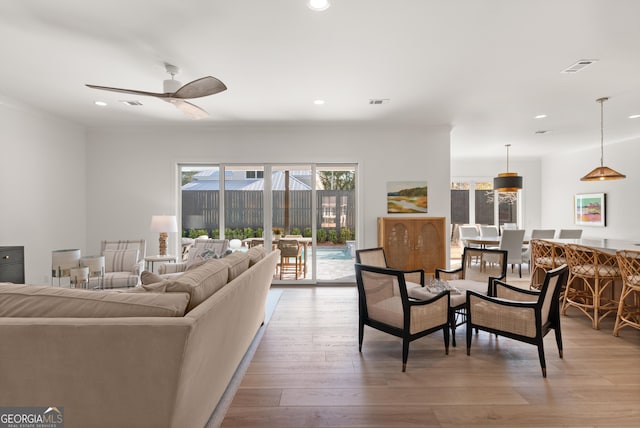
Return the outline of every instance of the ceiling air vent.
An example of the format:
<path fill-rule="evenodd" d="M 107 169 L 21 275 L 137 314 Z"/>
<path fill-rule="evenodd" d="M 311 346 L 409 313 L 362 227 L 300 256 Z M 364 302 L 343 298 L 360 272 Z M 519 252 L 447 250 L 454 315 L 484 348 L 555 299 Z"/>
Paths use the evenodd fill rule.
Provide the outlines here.
<path fill-rule="evenodd" d="M 563 70 L 560 72 L 567 74 L 576 73 L 580 71 L 598 61 L 599 60 L 589 59 L 582 59 L 584 60 L 580 60 L 574 64 Z"/>
<path fill-rule="evenodd" d="M 552 132 L 549 130 L 536 130 L 534 134 L 540 135 Z"/>
<path fill-rule="evenodd" d="M 372 105 L 378 105 L 390 103 L 388 102 L 391 100 L 387 99 L 369 99 L 369 104 Z"/>
<path fill-rule="evenodd" d="M 122 103 L 127 105 L 130 106 L 140 106 L 144 105 L 139 101 L 135 100 L 121 100 Z"/>

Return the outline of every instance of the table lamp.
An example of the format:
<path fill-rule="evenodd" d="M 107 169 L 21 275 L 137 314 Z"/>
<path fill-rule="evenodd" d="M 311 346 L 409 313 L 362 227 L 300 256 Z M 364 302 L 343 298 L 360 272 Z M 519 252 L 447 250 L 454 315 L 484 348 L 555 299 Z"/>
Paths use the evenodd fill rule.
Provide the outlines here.
<path fill-rule="evenodd" d="M 159 233 L 159 256 L 166 256 L 166 245 L 167 237 L 169 232 L 177 232 L 178 230 L 176 216 L 168 215 L 154 215 L 151 220 L 150 231 Z"/>

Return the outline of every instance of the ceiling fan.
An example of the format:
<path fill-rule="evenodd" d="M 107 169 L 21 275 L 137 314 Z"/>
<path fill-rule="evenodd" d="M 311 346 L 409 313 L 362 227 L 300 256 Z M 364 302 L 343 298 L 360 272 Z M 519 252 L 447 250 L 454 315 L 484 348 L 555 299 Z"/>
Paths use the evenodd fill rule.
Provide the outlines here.
<path fill-rule="evenodd" d="M 159 93 L 136 90 L 125 89 L 85 84 L 90 88 L 130 94 L 156 97 L 172 104 L 180 110 L 187 116 L 193 119 L 201 119 L 209 116 L 205 110 L 185 100 L 188 99 L 197 98 L 216 94 L 227 89 L 226 85 L 219 79 L 209 76 L 198 79 L 183 85 L 173 77 L 179 72 L 179 67 L 169 64 L 165 64 L 166 71 L 171 75 L 171 79 L 164 80 L 163 93 Z"/>

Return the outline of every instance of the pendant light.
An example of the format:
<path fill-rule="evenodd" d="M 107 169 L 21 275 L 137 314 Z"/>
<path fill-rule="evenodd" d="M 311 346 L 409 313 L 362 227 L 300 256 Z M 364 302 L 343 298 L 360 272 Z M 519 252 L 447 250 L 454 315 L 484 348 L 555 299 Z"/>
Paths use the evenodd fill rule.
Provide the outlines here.
<path fill-rule="evenodd" d="M 523 178 L 519 176 L 514 172 L 509 172 L 509 151 L 510 143 L 505 145 L 507 152 L 507 172 L 498 174 L 498 176 L 493 179 L 493 186 L 496 191 L 505 193 L 508 192 L 516 192 L 522 188 Z"/>
<path fill-rule="evenodd" d="M 603 103 L 608 100 L 608 97 L 601 97 L 595 101 L 600 103 L 601 117 L 601 151 L 600 166 L 595 168 L 579 180 L 584 181 L 594 181 L 613 180 L 622 179 L 626 178 L 626 176 L 608 167 L 604 166 L 603 161 L 603 151 L 604 153 L 603 144 Z"/>

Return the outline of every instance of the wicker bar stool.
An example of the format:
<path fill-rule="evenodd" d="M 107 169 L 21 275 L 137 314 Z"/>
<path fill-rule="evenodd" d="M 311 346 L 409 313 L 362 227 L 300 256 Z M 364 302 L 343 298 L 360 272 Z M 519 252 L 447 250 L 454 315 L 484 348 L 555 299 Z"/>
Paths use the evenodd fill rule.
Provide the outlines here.
<path fill-rule="evenodd" d="M 600 321 L 607 316 L 617 312 L 618 303 L 613 296 L 615 280 L 619 280 L 621 277 L 615 254 L 603 252 L 591 247 L 573 244 L 565 244 L 565 255 L 569 269 L 569 278 L 563 299 L 562 310 L 562 315 L 566 315 L 567 308 L 571 306 L 576 307 L 592 320 L 592 327 L 596 330 L 600 328 Z M 608 291 L 608 297 L 603 296 Z"/>
<path fill-rule="evenodd" d="M 630 326 L 640 330 L 640 252 L 631 250 L 619 250 L 617 253 L 617 260 L 621 273 L 622 281 L 623 285 L 618 308 L 616 320 L 613 331 L 613 336 L 619 336 L 619 330 L 626 326 Z"/>
<path fill-rule="evenodd" d="M 531 250 L 531 261 L 532 267 L 530 289 L 540 289 L 542 285 L 547 272 L 566 263 L 565 253 L 563 246 L 550 241 L 539 239 L 530 240 Z"/>

